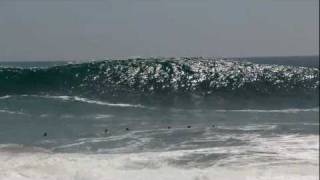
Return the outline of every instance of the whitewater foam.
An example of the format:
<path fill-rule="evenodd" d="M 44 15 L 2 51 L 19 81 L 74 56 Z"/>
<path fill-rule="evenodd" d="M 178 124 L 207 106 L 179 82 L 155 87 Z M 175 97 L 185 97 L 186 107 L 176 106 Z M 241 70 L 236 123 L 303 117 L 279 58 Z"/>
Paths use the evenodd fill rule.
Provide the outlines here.
<path fill-rule="evenodd" d="M 233 168 L 221 167 L 215 167 L 202 169 L 198 168 L 184 169 L 166 166 L 165 164 L 158 166 L 151 163 L 144 163 L 143 159 L 134 155 L 111 156 L 91 155 L 90 156 L 61 154 L 56 155 L 40 154 L 36 154 L 22 155 L 14 158 L 6 159 L 1 158 L 5 163 L 0 164 L 0 178 L 8 180 L 57 180 L 67 180 L 71 179 L 78 180 L 128 180 L 142 180 L 146 179 L 161 180 L 174 180 L 178 179 L 189 180 L 208 180 L 212 179 L 231 180 L 268 180 L 272 179 L 279 180 L 295 179 L 303 180 L 316 179 L 318 170 L 314 166 L 306 165 L 298 165 L 263 168 L 256 168 L 252 167 L 249 169 L 246 167 Z M 131 161 L 136 161 L 136 164 L 130 164 Z"/>
<path fill-rule="evenodd" d="M 160 180 L 164 179 L 203 180 L 215 179 L 242 180 L 260 179 L 263 180 L 272 179 L 281 180 L 292 179 L 307 180 L 316 179 L 319 173 L 318 152 L 319 148 L 318 144 L 319 136 L 305 136 L 291 135 L 264 139 L 264 138 L 252 139 L 254 143 L 249 146 L 232 147 L 209 148 L 189 150 L 181 150 L 161 152 L 130 153 L 118 154 L 90 154 L 68 153 L 52 153 L 30 149 L 30 151 L 22 153 L 19 151 L 12 151 L 13 147 L 0 151 L 0 159 L 2 163 L 0 165 L 0 179 L 28 180 L 31 179 L 35 180 L 46 179 L 50 180 L 65 179 L 98 179 L 122 180 L 129 179 L 134 180 L 151 179 Z M 197 155 L 205 156 L 213 153 L 232 153 L 233 155 L 218 161 L 214 164 L 205 167 L 191 166 L 181 166 L 174 161 L 184 160 Z M 17 149 L 21 146 L 15 146 Z"/>

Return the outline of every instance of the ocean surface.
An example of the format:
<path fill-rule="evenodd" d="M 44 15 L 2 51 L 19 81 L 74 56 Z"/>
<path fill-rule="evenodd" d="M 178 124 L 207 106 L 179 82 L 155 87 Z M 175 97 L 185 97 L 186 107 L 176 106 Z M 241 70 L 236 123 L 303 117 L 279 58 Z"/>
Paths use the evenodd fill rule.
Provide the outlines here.
<path fill-rule="evenodd" d="M 319 178 L 319 78 L 318 57 L 276 57 L 237 59 L 186 57 L 184 58 L 149 58 L 115 59 L 89 61 L 53 62 L 0 62 L 0 179 L 13 180 L 94 180 L 211 180 L 215 179 L 238 180 L 264 179 L 315 180 Z"/>

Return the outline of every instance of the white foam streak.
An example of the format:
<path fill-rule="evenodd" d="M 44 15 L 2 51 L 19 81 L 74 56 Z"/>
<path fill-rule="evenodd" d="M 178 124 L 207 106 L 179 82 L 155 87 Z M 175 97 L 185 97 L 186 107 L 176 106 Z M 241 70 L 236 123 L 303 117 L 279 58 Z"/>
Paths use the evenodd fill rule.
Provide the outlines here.
<path fill-rule="evenodd" d="M 7 99 L 11 97 L 12 96 L 6 95 L 5 96 L 1 96 L 0 99 Z"/>
<path fill-rule="evenodd" d="M 86 98 L 75 96 L 52 96 L 46 95 L 48 96 L 38 96 L 36 97 L 48 98 L 55 99 L 59 99 L 65 101 L 75 101 L 84 103 L 100 105 L 104 106 L 121 107 L 132 107 L 139 108 L 143 108 L 145 107 L 139 104 L 134 104 L 116 103 L 111 103 L 103 101 L 95 100 L 93 100 Z M 32 95 L 35 96 L 37 95 Z"/>
<path fill-rule="evenodd" d="M 121 103 L 111 103 L 100 101 L 92 100 L 85 98 L 83 98 L 75 96 L 74 99 L 76 101 L 83 102 L 91 104 L 104 105 L 109 106 L 124 107 L 144 107 L 141 105 L 125 104 Z"/>
<path fill-rule="evenodd" d="M 97 119 L 105 119 L 113 117 L 113 115 L 107 114 L 98 114 L 97 116 L 96 114 L 94 118 Z"/>
<path fill-rule="evenodd" d="M 15 111 L 5 110 L 0 110 L 0 113 L 15 114 L 18 115 L 25 115 L 25 113 Z"/>
<path fill-rule="evenodd" d="M 315 108 L 301 109 L 283 109 L 271 110 L 255 109 L 251 109 L 235 110 L 215 110 L 218 112 L 240 112 L 257 113 L 290 113 L 307 112 L 319 112 L 319 107 Z"/>

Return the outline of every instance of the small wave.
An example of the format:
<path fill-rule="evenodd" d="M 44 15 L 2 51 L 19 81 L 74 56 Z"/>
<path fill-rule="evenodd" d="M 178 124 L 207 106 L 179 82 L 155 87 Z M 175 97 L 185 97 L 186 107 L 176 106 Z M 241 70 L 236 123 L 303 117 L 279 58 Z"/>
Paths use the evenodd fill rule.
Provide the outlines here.
<path fill-rule="evenodd" d="M 96 114 L 94 118 L 97 119 L 104 119 L 108 118 L 113 117 L 113 115 L 107 114 L 97 114 L 97 116 Z"/>
<path fill-rule="evenodd" d="M 11 97 L 12 96 L 6 95 L 5 96 L 1 96 L 0 99 L 7 99 Z"/>
<path fill-rule="evenodd" d="M 215 110 L 218 112 L 240 112 L 257 113 L 290 113 L 307 112 L 319 112 L 319 108 L 310 108 L 306 109 L 285 109 L 271 110 L 255 109 L 251 109 L 235 110 Z"/>
<path fill-rule="evenodd" d="M 225 127 L 221 126 L 217 127 L 219 129 L 230 130 L 234 130 L 251 131 L 257 131 L 262 130 L 264 131 L 269 130 L 273 130 L 277 128 L 277 125 L 261 125 L 255 124 L 257 125 L 253 125 L 239 126 L 229 126 Z"/>
<path fill-rule="evenodd" d="M 25 115 L 25 113 L 21 112 L 14 111 L 6 110 L 0 110 L 0 113 L 15 114 L 18 115 Z"/>

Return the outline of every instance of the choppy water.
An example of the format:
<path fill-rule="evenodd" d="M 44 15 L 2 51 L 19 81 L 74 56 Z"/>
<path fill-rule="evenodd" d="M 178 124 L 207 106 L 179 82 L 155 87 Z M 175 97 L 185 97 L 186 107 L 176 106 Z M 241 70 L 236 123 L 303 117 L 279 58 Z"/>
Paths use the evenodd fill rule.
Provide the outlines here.
<path fill-rule="evenodd" d="M 199 58 L 157 59 L 134 59 L 65 64 L 61 63 L 3 64 L 0 70 L 0 158 L 0 179 L 172 179 L 191 179 L 195 180 L 220 179 L 317 179 L 319 172 L 319 103 L 318 99 L 319 87 L 319 68 L 285 65 L 267 65 L 217 59 Z"/>

